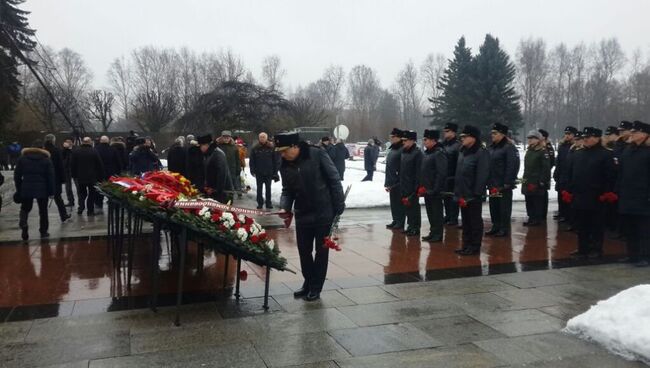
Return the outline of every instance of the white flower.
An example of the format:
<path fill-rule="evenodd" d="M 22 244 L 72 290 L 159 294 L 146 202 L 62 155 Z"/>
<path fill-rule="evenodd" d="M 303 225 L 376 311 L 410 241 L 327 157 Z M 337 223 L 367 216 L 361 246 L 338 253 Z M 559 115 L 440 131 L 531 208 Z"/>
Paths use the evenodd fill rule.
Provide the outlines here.
<path fill-rule="evenodd" d="M 205 214 L 208 213 L 209 215 L 210 211 L 209 208 L 204 206 L 199 212 L 199 216 L 201 216 L 205 217 Z"/>
<path fill-rule="evenodd" d="M 139 199 L 139 201 L 144 201 L 145 199 L 144 195 L 143 197 L 142 195 Z"/>
<path fill-rule="evenodd" d="M 275 243 L 273 239 L 271 239 L 267 241 L 267 246 L 271 248 L 273 248 L 275 245 Z"/>
<path fill-rule="evenodd" d="M 209 219 L 211 218 L 211 214 L 208 210 L 208 212 L 206 212 L 202 215 L 204 219 L 210 220 Z"/>
<path fill-rule="evenodd" d="M 236 235 L 241 241 L 246 241 L 246 240 L 248 237 L 248 235 L 245 229 L 241 228 L 237 230 Z"/>
<path fill-rule="evenodd" d="M 133 192 L 132 190 L 132 194 L 134 195 L 137 195 L 138 193 L 138 192 L 134 190 Z"/>
<path fill-rule="evenodd" d="M 256 236 L 259 235 L 259 230 L 254 226 L 252 226 L 251 229 L 251 234 Z"/>
<path fill-rule="evenodd" d="M 239 222 L 245 223 L 246 219 L 244 215 L 240 214 L 238 217 Z"/>
<path fill-rule="evenodd" d="M 222 214 L 222 218 L 224 221 L 228 221 L 233 220 L 234 222 L 234 218 L 233 215 L 229 212 L 225 212 Z"/>

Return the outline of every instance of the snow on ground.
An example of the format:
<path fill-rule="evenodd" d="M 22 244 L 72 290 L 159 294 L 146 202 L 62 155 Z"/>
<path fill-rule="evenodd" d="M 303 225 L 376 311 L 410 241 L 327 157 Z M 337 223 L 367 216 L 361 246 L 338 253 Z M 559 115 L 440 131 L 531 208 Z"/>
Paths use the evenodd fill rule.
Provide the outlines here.
<path fill-rule="evenodd" d="M 611 352 L 630 360 L 641 360 L 650 365 L 650 285 L 639 285 L 623 291 L 608 299 L 597 303 L 586 312 L 568 321 L 565 331 L 587 340 L 593 341 L 601 345 Z"/>
<path fill-rule="evenodd" d="M 389 197 L 383 188 L 385 167 L 385 157 L 380 157 L 377 163 L 377 168 L 372 182 L 361 182 L 367 173 L 364 170 L 364 161 L 360 159 L 352 161 L 346 161 L 346 168 L 343 185 L 344 190 L 348 185 L 352 184 L 352 188 L 346 202 L 347 208 L 365 208 L 389 206 Z M 281 182 L 272 184 L 272 201 L 278 205 L 281 191 Z M 255 198 L 256 188 L 255 178 L 250 175 L 250 170 L 246 169 L 248 183 L 252 189 L 248 195 Z M 513 201 L 524 201 L 524 195 L 521 194 L 520 185 L 513 193 Z M 518 176 L 520 179 L 523 175 L 524 165 L 523 163 L 525 151 L 520 148 L 520 170 Z M 549 194 L 550 200 L 557 199 L 557 192 L 550 190 Z M 551 185 L 552 190 L 555 185 L 554 180 Z"/>

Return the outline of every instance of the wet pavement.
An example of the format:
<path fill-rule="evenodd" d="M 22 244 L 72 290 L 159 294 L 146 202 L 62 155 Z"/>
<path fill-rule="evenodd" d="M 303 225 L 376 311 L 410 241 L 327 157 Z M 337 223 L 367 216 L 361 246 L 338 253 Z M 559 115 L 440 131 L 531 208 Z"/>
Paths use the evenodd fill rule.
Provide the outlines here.
<path fill-rule="evenodd" d="M 233 260 L 224 281 L 225 257 L 208 252 L 199 257 L 195 244 L 189 245 L 184 286 L 185 291 L 180 328 L 173 325 L 177 271 L 165 242 L 159 260 L 161 283 L 158 314 L 148 310 L 152 280 L 150 262 L 151 242 L 146 236 L 137 243 L 131 288 L 127 287 L 125 270 L 115 272 L 107 254 L 103 214 L 90 219 L 74 215 L 71 224 L 60 225 L 53 217 L 50 240 L 31 239 L 26 245 L 17 240 L 17 217 L 10 209 L 0 214 L 0 248 L 0 322 L 0 366 L 131 367 L 167 366 L 238 367 L 541 367 L 638 367 L 642 364 L 626 362 L 599 347 L 560 333 L 568 319 L 587 310 L 589 306 L 622 290 L 650 280 L 650 269 L 612 263 L 624 253 L 623 243 L 607 238 L 604 259 L 576 262 L 568 256 L 575 248 L 576 234 L 559 229 L 553 220 L 543 227 L 523 228 L 523 203 L 516 203 L 513 218 L 513 235 L 508 238 L 485 238 L 481 256 L 459 257 L 452 251 L 459 246 L 460 229 L 447 226 L 444 242 L 431 244 L 384 229 L 389 209 L 349 210 L 345 212 L 340 239 L 344 251 L 330 253 L 328 277 L 321 301 L 310 303 L 294 299 L 291 292 L 301 286 L 301 276 L 286 272 L 271 272 L 269 312 L 261 310 L 265 274 L 259 266 L 243 262 L 247 277 L 241 286 L 242 301 L 237 302 L 232 295 L 235 273 Z M 300 271 L 293 229 L 280 229 L 272 221 L 270 232 L 293 270 Z"/>

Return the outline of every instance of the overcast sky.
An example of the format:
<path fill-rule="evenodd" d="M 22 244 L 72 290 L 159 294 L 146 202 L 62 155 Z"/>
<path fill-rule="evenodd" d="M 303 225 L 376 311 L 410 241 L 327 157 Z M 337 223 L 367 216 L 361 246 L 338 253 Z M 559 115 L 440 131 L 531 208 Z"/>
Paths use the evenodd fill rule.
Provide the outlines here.
<path fill-rule="evenodd" d="M 340 63 L 347 71 L 356 64 L 366 64 L 377 70 L 383 86 L 391 86 L 397 73 L 410 58 L 418 65 L 428 53 L 442 52 L 449 57 L 458 38 L 464 34 L 470 46 L 476 51 L 487 32 L 497 36 L 512 56 L 520 39 L 530 36 L 543 37 L 549 45 L 564 42 L 571 45 L 583 40 L 588 43 L 607 37 L 617 37 L 628 54 L 640 47 L 646 56 L 650 53 L 650 0 L 449 0 L 443 1 L 381 0 L 231 0 L 227 1 L 205 0 L 28 0 L 22 7 L 32 12 L 30 22 L 41 42 L 57 49 L 69 47 L 82 54 L 95 76 L 95 82 L 99 87 L 106 82 L 105 74 L 111 60 L 138 47 L 148 45 L 171 47 L 187 46 L 197 51 L 217 51 L 228 47 L 241 57 L 258 78 L 262 59 L 269 54 L 278 54 L 287 72 L 285 84 L 290 86 L 305 85 L 318 78 L 327 65 Z"/>

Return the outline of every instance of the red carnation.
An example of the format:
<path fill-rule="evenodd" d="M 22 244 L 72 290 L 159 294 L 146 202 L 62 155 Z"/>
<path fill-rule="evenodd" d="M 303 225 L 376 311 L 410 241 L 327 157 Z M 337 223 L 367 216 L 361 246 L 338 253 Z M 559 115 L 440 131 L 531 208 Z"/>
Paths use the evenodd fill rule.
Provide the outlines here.
<path fill-rule="evenodd" d="M 241 228 L 241 223 L 237 222 L 236 222 L 233 227 L 236 231 L 237 230 Z"/>
<path fill-rule="evenodd" d="M 417 192 L 416 192 L 418 197 L 424 197 L 426 193 L 426 188 L 422 185 L 421 185 L 417 188 Z"/>
<path fill-rule="evenodd" d="M 253 219 L 249 217 L 245 217 L 245 224 L 250 226 L 251 225 L 255 222 L 254 221 Z"/>
<path fill-rule="evenodd" d="M 254 244 L 258 244 L 260 240 L 259 236 L 255 235 L 253 235 L 250 237 L 250 241 Z"/>
<path fill-rule="evenodd" d="M 565 190 L 564 189 L 561 193 L 561 197 L 562 201 L 568 204 L 572 203 L 573 197 L 573 195 L 569 192 Z"/>
<path fill-rule="evenodd" d="M 219 213 L 213 213 L 211 217 L 211 220 L 214 222 L 219 222 L 221 218 L 221 214 Z"/>
<path fill-rule="evenodd" d="M 489 191 L 490 195 L 497 195 L 499 192 L 498 188 L 494 187 L 491 187 Z"/>
<path fill-rule="evenodd" d="M 241 270 L 239 274 L 241 282 L 242 281 L 246 281 L 247 279 L 248 274 L 246 270 Z"/>
<path fill-rule="evenodd" d="M 408 197 L 403 197 L 401 200 L 401 202 L 404 206 L 409 207 L 411 206 L 411 204 Z"/>
<path fill-rule="evenodd" d="M 466 200 L 462 197 L 458 200 L 459 207 L 464 208 L 468 207 L 466 206 L 468 205 Z"/>
<path fill-rule="evenodd" d="M 527 185 L 527 191 L 529 192 L 533 192 L 537 190 L 537 185 L 530 183 L 528 184 Z"/>
<path fill-rule="evenodd" d="M 267 233 L 265 232 L 261 233 L 260 232 L 259 237 L 260 241 L 263 241 L 267 239 Z"/>

